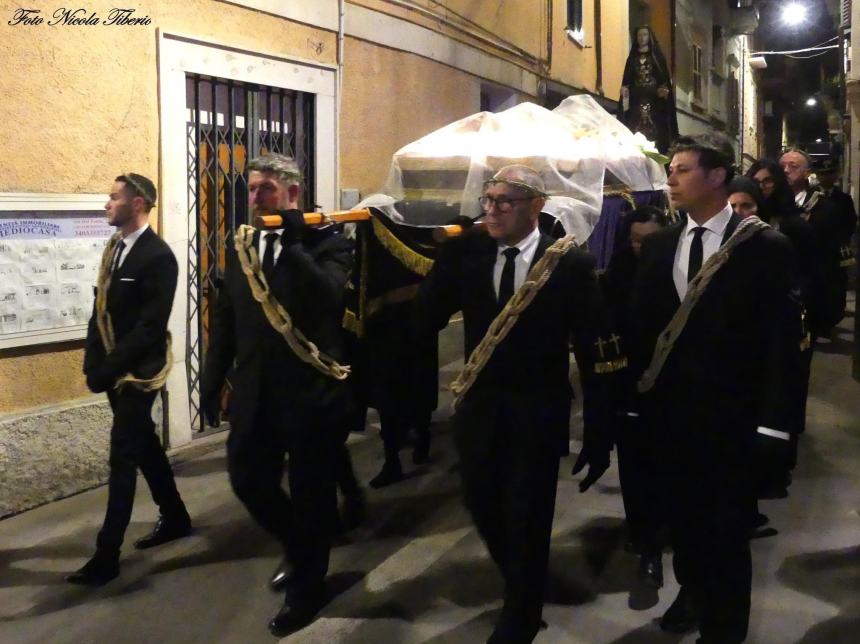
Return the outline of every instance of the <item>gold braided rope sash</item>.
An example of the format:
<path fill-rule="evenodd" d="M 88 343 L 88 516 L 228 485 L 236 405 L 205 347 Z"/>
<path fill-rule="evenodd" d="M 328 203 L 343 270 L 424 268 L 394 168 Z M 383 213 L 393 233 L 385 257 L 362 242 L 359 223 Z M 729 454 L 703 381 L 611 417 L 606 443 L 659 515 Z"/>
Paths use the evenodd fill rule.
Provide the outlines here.
<path fill-rule="evenodd" d="M 495 348 L 508 334 L 522 312 L 529 305 L 553 272 L 561 258 L 575 243 L 572 233 L 554 242 L 530 271 L 525 281 L 518 289 L 490 325 L 484 337 L 471 355 L 456 379 L 451 383 L 450 388 L 454 396 L 452 405 L 455 409 L 473 384 L 491 356 Z"/>
<path fill-rule="evenodd" d="M 289 347 L 297 357 L 322 373 L 338 380 L 345 380 L 351 371 L 349 366 L 340 364 L 324 353 L 297 328 L 293 326 L 291 317 L 270 291 L 259 260 L 259 256 L 253 243 L 253 239 L 256 229 L 248 225 L 241 225 L 236 232 L 235 246 L 242 270 L 246 277 L 253 297 L 260 304 L 265 315 L 272 327 L 283 336 Z"/>
<path fill-rule="evenodd" d="M 728 260 L 735 247 L 750 238 L 758 231 L 771 227 L 753 215 L 743 220 L 725 244 L 706 261 L 698 273 L 690 282 L 684 299 L 667 326 L 659 335 L 650 364 L 637 383 L 637 388 L 640 393 L 648 392 L 654 385 L 676 341 L 681 334 L 692 310 L 715 274 Z"/>
<path fill-rule="evenodd" d="M 106 354 L 110 354 L 116 347 L 115 335 L 109 312 L 107 310 L 107 295 L 111 280 L 111 265 L 117 244 L 121 238 L 121 233 L 117 232 L 109 239 L 102 256 L 97 283 L 97 289 L 95 305 L 97 326 Z M 163 387 L 173 363 L 172 344 L 171 333 L 167 332 L 165 359 L 165 365 L 153 378 L 138 378 L 131 373 L 127 373 L 117 380 L 113 387 L 119 391 L 126 383 L 144 392 L 155 391 Z"/>

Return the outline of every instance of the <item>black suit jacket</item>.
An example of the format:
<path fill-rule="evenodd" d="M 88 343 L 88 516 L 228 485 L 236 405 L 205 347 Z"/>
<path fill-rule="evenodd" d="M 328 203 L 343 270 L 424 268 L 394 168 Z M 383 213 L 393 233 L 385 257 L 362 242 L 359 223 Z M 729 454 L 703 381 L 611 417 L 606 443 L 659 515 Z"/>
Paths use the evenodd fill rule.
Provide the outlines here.
<path fill-rule="evenodd" d="M 813 331 L 816 335 L 827 336 L 830 331 L 844 316 L 847 282 L 845 271 L 841 268 L 842 250 L 842 243 L 845 225 L 841 218 L 836 204 L 828 198 L 821 196 L 808 213 L 807 218 L 814 231 L 819 252 L 821 283 L 821 292 L 814 306 L 818 312 L 814 317 Z M 806 205 L 810 202 L 814 191 L 808 191 Z"/>
<path fill-rule="evenodd" d="M 139 377 L 152 377 L 164 367 L 167 325 L 176 289 L 178 269 L 176 258 L 170 248 L 151 228 L 147 228 L 140 236 L 111 278 L 106 304 L 113 325 L 116 343 L 114 351 L 106 355 L 96 323 L 95 306 L 89 323 L 83 369 L 86 374 L 98 369 L 113 381 L 129 372 Z"/>
<path fill-rule="evenodd" d="M 617 357 L 612 345 L 604 344 L 602 359 L 596 343 L 610 337 L 606 315 L 594 270 L 595 260 L 583 250 L 571 249 L 561 260 L 545 285 L 521 315 L 508 335 L 496 349 L 460 405 L 458 413 L 481 401 L 480 407 L 504 400 L 518 411 L 519 421 L 534 433 L 534 439 L 545 442 L 560 453 L 567 453 L 570 402 L 572 395 L 569 379 L 569 349 L 571 341 L 583 381 L 586 440 L 603 440 L 606 436 L 606 396 L 602 385 L 594 375 L 596 362 L 607 362 Z M 432 270 L 423 283 L 416 304 L 416 326 L 428 333 L 442 329 L 457 310 L 463 313 L 466 357 L 472 354 L 500 310 L 493 283 L 493 272 L 498 246 L 495 240 L 480 231 L 471 231 L 461 238 L 448 241 L 441 249 Z M 533 261 L 537 262 L 555 240 L 542 233 Z M 476 440 L 483 440 L 476 431 Z"/>
<path fill-rule="evenodd" d="M 801 334 L 799 303 L 794 290 L 794 259 L 789 239 L 770 229 L 761 231 L 735 248 L 730 258 L 715 275 L 691 313 L 652 390 L 645 395 L 646 406 L 657 412 L 663 422 L 677 422 L 677 426 L 660 428 L 694 434 L 710 430 L 721 435 L 712 437 L 731 443 L 732 432 L 744 431 L 749 439 L 757 425 L 790 432 L 792 420 L 782 405 L 795 377 Z M 686 223 L 680 223 L 655 232 L 644 240 L 632 300 L 634 337 L 633 366 L 637 378 L 650 363 L 657 339 L 681 304 L 672 276 L 677 244 Z M 725 241 L 738 225 L 739 218 L 733 214 L 724 236 Z"/>
<path fill-rule="evenodd" d="M 857 213 L 854 202 L 850 195 L 841 190 L 838 186 L 834 186 L 827 198 L 835 205 L 840 224 L 840 241 L 841 245 L 846 246 L 850 245 L 851 238 L 857 226 Z"/>
<path fill-rule="evenodd" d="M 233 368 L 230 379 L 233 389 L 230 407 L 231 428 L 245 432 L 255 425 L 257 412 L 264 398 L 269 411 L 275 408 L 285 426 L 306 425 L 310 414 L 323 424 L 348 413 L 349 399 L 344 383 L 319 372 L 294 354 L 281 334 L 274 330 L 253 296 L 234 249 L 228 248 L 225 276 L 217 295 L 215 318 L 207 351 L 201 396 L 217 398 L 229 369 Z M 269 280 L 270 289 L 292 318 L 294 325 L 323 352 L 339 361 L 343 360 L 342 341 L 343 294 L 352 261 L 352 243 L 332 227 L 320 230 L 309 228 L 302 231 L 301 238 L 282 238 L 282 249 Z M 254 236 L 254 245 L 258 248 L 259 232 Z"/>

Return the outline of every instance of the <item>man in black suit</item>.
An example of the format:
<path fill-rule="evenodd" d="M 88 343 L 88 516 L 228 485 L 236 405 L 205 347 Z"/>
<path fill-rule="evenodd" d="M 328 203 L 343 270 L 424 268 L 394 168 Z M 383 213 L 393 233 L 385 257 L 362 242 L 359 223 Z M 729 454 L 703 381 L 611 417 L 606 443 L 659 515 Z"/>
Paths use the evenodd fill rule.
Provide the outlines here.
<path fill-rule="evenodd" d="M 821 293 L 816 296 L 820 303 L 815 309 L 820 313 L 809 320 L 813 337 L 827 337 L 843 317 L 846 303 L 847 287 L 847 276 L 841 266 L 842 252 L 847 223 L 841 219 L 837 205 L 818 188 L 810 186 L 811 162 L 809 156 L 800 149 L 788 149 L 779 160 L 794 193 L 797 205 L 803 209 L 802 215 L 811 225 L 815 233 L 820 253 Z"/>
<path fill-rule="evenodd" d="M 667 185 L 672 204 L 686 211 L 688 219 L 645 238 L 633 293 L 634 371 L 645 374 L 639 382 L 643 406 L 654 431 L 674 555 L 674 570 L 682 591 L 661 620 L 662 629 L 679 633 L 699 625 L 701 644 L 730 644 L 744 641 L 748 629 L 751 583 L 750 518 L 754 500 L 753 473 L 757 434 L 778 440 L 788 440 L 780 408 L 792 370 L 787 365 L 798 351 L 799 309 L 791 297 L 793 260 L 789 241 L 754 217 L 742 224 L 728 204 L 727 185 L 732 178 L 734 153 L 727 140 L 714 134 L 679 138 L 674 148 Z M 729 245 L 709 262 L 725 243 Z"/>
<path fill-rule="evenodd" d="M 206 358 L 201 403 L 209 424 L 216 424 L 220 394 L 228 369 L 233 390 L 230 408 L 231 429 L 227 445 L 228 469 L 232 488 L 258 524 L 282 542 L 285 557 L 270 581 L 273 589 L 286 591 L 284 606 L 269 626 L 274 635 L 284 636 L 309 624 L 326 601 L 325 577 L 328 569 L 332 526 L 336 511 L 335 463 L 345 438 L 350 401 L 345 382 L 320 371 L 299 357 L 284 335 L 274 329 L 252 292 L 250 280 L 260 277 L 243 273 L 240 261 L 245 256 L 228 247 L 226 272 L 217 296 L 215 318 Z M 263 260 L 256 265 L 276 302 L 286 311 L 297 329 L 333 360 L 341 359 L 344 286 L 352 263 L 352 244 L 332 226 L 321 229 L 306 228 L 299 206 L 301 175 L 294 159 L 274 154 L 253 159 L 247 167 L 250 213 L 278 213 L 282 216 L 283 228 L 255 232 L 251 246 Z M 289 457 L 289 497 L 281 486 L 286 453 Z"/>
<path fill-rule="evenodd" d="M 95 393 L 106 392 L 114 415 L 110 438 L 110 466 L 107 507 L 103 525 L 98 535 L 96 553 L 84 567 L 66 578 L 70 583 L 93 586 L 101 585 L 118 576 L 120 549 L 132 511 L 138 467 L 142 472 L 161 515 L 152 533 L 134 542 L 137 549 L 149 548 L 189 534 L 192 527 L 185 506 L 178 493 L 169 463 L 156 435 L 151 413 L 153 403 L 168 368 L 166 348 L 168 343 L 167 324 L 177 284 L 177 262 L 170 248 L 148 225 L 148 215 L 156 200 L 156 188 L 149 179 L 139 174 L 129 173 L 116 177 L 106 207 L 108 223 L 117 227 L 121 236 L 106 249 L 99 281 L 106 293 L 98 293 L 88 330 L 83 368 L 89 388 Z"/>
<path fill-rule="evenodd" d="M 845 269 L 854 265 L 855 259 L 852 243 L 852 237 L 857 227 L 858 216 L 852 197 L 841 189 L 837 182 L 839 175 L 837 164 L 833 158 L 827 157 L 816 167 L 816 173 L 823 196 L 830 200 L 836 207 L 840 224 L 840 247 L 841 266 Z"/>
<path fill-rule="evenodd" d="M 589 474 L 580 486 L 583 492 L 607 469 L 609 461 L 606 398 L 595 372 L 607 372 L 620 366 L 616 349 L 618 338 L 604 335 L 604 311 L 595 275 L 593 258 L 577 247 L 564 252 L 546 282 L 501 341 L 459 403 L 454 418 L 455 443 L 460 454 L 464 499 L 480 534 L 505 581 L 504 606 L 489 643 L 531 643 L 540 626 L 560 456 L 567 454 L 571 390 L 568 375 L 571 338 L 585 389 L 585 443 L 574 473 L 589 465 Z M 538 218 L 546 196 L 542 177 L 529 167 L 516 165 L 503 168 L 486 185 L 480 202 L 486 213 L 486 230 L 470 229 L 462 237 L 445 243 L 422 286 L 416 305 L 416 324 L 424 335 L 443 329 L 454 312 L 463 311 L 466 357 L 472 356 L 494 320 L 523 284 L 530 268 L 539 261 L 555 240 L 538 230 Z"/>

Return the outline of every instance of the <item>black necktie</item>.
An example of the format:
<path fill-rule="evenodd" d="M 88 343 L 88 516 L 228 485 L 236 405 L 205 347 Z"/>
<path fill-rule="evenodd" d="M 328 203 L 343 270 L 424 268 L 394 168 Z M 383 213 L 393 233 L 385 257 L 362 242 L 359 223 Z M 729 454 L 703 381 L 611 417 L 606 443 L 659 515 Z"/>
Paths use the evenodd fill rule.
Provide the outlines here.
<path fill-rule="evenodd" d="M 114 273 L 119 267 L 121 258 L 126 245 L 123 240 L 120 240 L 117 245 L 117 249 L 115 255 L 111 270 L 111 273 Z"/>
<path fill-rule="evenodd" d="M 506 259 L 501 276 L 498 299 L 500 308 L 504 307 L 514 293 L 515 269 L 515 259 L 519 252 L 519 248 L 513 247 L 502 251 Z"/>
<path fill-rule="evenodd" d="M 274 266 L 274 261 L 275 243 L 279 235 L 273 232 L 274 233 L 268 233 L 265 237 L 266 246 L 265 248 L 262 267 L 265 275 L 268 278 Z"/>
<path fill-rule="evenodd" d="M 691 243 L 689 255 L 688 270 L 687 280 L 690 282 L 694 278 L 701 268 L 703 260 L 703 246 L 702 237 L 707 228 L 704 227 L 697 227 L 693 229 L 694 237 Z"/>

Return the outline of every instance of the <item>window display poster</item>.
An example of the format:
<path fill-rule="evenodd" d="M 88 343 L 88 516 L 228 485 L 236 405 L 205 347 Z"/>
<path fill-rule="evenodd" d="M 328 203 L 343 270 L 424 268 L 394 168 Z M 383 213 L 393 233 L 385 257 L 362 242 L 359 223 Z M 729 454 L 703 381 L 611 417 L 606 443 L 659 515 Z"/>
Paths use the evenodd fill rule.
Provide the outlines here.
<path fill-rule="evenodd" d="M 0 211 L 0 339 L 10 335 L 84 325 L 88 322 L 92 309 L 95 284 L 103 250 L 115 229 L 106 223 L 104 210 Z"/>

